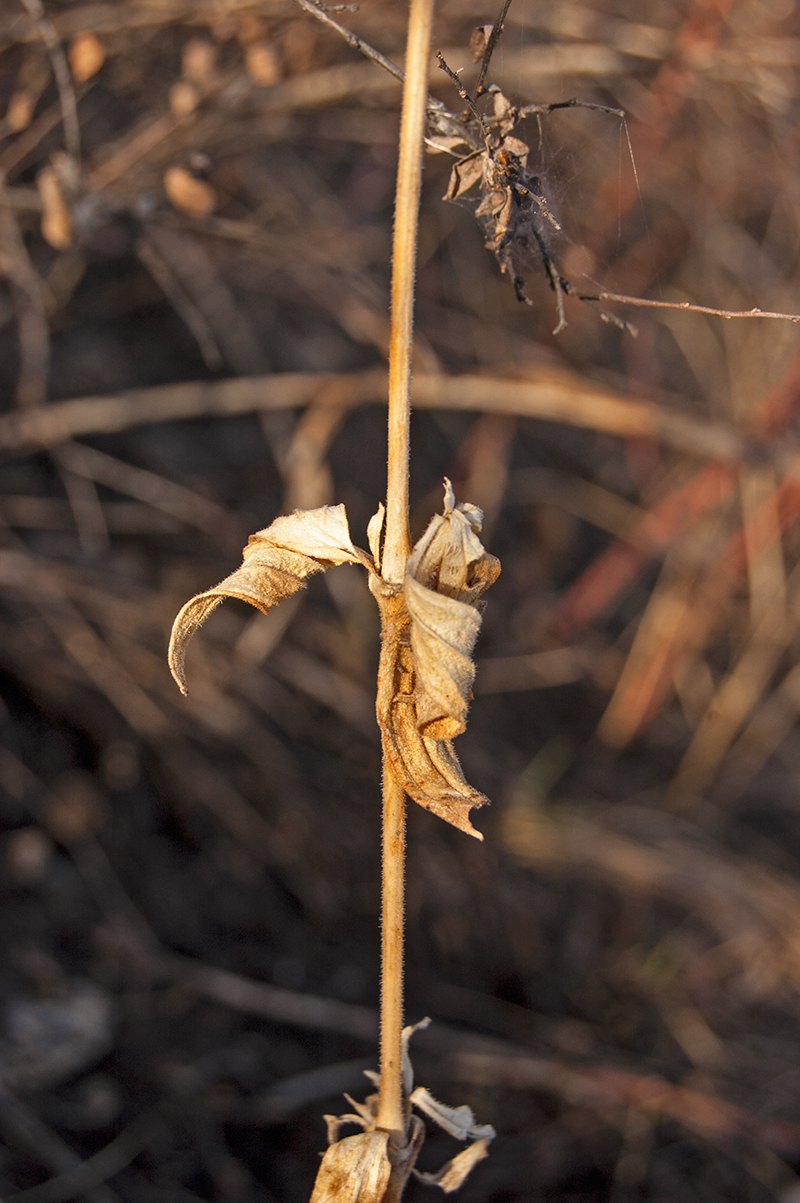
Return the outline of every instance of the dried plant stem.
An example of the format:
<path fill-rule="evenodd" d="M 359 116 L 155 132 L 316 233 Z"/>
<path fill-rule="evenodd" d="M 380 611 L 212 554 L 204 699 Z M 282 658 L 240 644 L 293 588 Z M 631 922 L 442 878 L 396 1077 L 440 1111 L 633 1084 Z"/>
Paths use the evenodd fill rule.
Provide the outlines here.
<path fill-rule="evenodd" d="M 411 356 L 413 332 L 413 307 L 419 206 L 431 36 L 434 0 L 411 0 L 408 30 L 394 225 L 389 376 L 386 528 L 382 567 L 385 582 L 401 585 L 410 549 L 408 525 L 408 496 Z M 380 1085 L 377 1126 L 394 1134 L 400 1145 L 406 1142 L 400 1041 L 403 1021 L 403 924 L 405 840 L 405 795 L 384 757 L 383 786 L 382 949 Z"/>
<path fill-rule="evenodd" d="M 390 583 L 402 583 L 410 548 L 408 530 L 408 486 L 411 354 L 413 330 L 413 311 L 418 219 L 433 7 L 433 0 L 411 0 L 408 33 L 394 223 L 389 371 L 388 458 L 386 529 L 382 575 Z"/>
<path fill-rule="evenodd" d="M 405 796 L 402 786 L 397 783 L 384 756 L 383 778 L 382 912 L 382 926 L 380 1020 L 380 1084 L 377 1127 L 393 1132 L 400 1145 L 404 1144 L 404 1118 L 402 1090 L 401 1037 L 403 1022 L 404 877 L 405 851 Z"/>

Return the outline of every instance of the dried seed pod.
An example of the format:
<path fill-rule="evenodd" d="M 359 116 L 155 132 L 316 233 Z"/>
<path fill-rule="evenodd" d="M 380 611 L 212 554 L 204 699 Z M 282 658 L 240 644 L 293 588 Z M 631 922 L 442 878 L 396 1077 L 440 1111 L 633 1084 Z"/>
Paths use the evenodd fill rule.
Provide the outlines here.
<path fill-rule="evenodd" d="M 95 34 L 89 31 L 78 33 L 71 41 L 69 47 L 69 61 L 72 77 L 76 83 L 82 83 L 93 77 L 104 64 L 106 57 L 106 50 Z"/>

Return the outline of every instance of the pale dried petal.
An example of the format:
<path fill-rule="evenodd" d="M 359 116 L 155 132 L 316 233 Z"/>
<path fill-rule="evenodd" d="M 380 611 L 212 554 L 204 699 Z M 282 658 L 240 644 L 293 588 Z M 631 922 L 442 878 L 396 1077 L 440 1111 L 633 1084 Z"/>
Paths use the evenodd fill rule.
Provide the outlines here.
<path fill-rule="evenodd" d="M 415 1177 L 425 1184 L 438 1186 L 446 1193 L 451 1193 L 458 1189 L 466 1179 L 474 1165 L 488 1156 L 489 1137 L 473 1142 L 448 1162 L 436 1174 L 424 1173 L 414 1170 Z"/>
<path fill-rule="evenodd" d="M 278 518 L 269 527 L 252 536 L 244 550 L 242 566 L 214 588 L 196 596 L 184 605 L 174 622 L 169 651 L 170 668 L 183 693 L 187 692 L 184 670 L 185 649 L 190 638 L 212 611 L 227 597 L 240 598 L 267 614 L 272 606 L 304 587 L 306 579 L 315 573 L 345 562 L 359 562 L 372 569 L 370 557 L 351 543 L 344 505 L 324 507 Z"/>
<path fill-rule="evenodd" d="M 381 560 L 380 548 L 381 536 L 384 523 L 385 511 L 385 507 L 381 501 L 376 512 L 369 521 L 367 528 L 367 533 L 368 543 L 375 565 L 377 571 L 380 572 Z"/>
<path fill-rule="evenodd" d="M 345 1138 L 329 1146 L 324 1155 L 316 1180 L 310 1203 L 379 1203 L 383 1200 L 392 1170 L 387 1149 L 389 1133 L 380 1131 L 371 1131 Z"/>

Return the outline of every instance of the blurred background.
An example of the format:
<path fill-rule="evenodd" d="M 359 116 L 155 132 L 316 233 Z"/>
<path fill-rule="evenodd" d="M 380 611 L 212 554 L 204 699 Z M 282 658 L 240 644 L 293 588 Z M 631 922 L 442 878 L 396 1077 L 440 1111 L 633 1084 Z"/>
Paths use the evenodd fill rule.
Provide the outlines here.
<path fill-rule="evenodd" d="M 356 544 L 385 489 L 385 391 L 391 215 L 399 105 L 397 81 L 289 0 L 6 0 L 0 13 L 0 576 L 1 1040 L 0 1195 L 24 1201 L 298 1203 L 308 1198 L 325 1137 L 322 1113 L 343 1111 L 342 1090 L 362 1098 L 375 1062 L 380 748 L 373 709 L 379 619 L 361 570 L 341 566 L 266 617 L 228 601 L 191 644 L 186 700 L 168 675 L 164 653 L 172 619 L 185 600 L 233 571 L 247 536 L 293 508 L 345 502 Z M 469 781 L 493 799 L 476 817 L 482 845 L 412 805 L 409 815 L 407 1018 L 434 1018 L 417 1040 L 416 1079 L 450 1104 L 469 1103 L 500 1135 L 461 1193 L 466 1203 L 800 1199 L 800 481 L 800 330 L 793 323 L 616 308 L 638 328 L 635 339 L 572 299 L 557 338 L 554 297 L 535 255 L 524 266 L 532 308 L 518 303 L 467 206 L 442 202 L 454 159 L 432 152 L 425 166 L 414 383 L 412 519 L 415 538 L 441 505 L 443 476 L 486 513 L 485 542 L 504 567 L 488 598 L 470 726 L 457 745 Z M 562 232 L 546 234 L 558 267 L 577 287 L 722 308 L 800 312 L 800 157 L 797 138 L 800 20 L 794 0 L 514 0 L 489 76 L 515 104 L 580 100 L 626 110 L 636 172 L 619 117 L 580 107 L 518 125 Z M 439 0 L 435 46 L 474 83 L 469 34 L 497 15 L 480 0 Z M 370 0 L 332 17 L 401 62 L 406 5 Z M 420 1167 L 433 1170 L 456 1151 L 451 1139 L 431 1132 Z M 432 93 L 458 113 L 462 103 L 442 72 L 431 70 Z M 434 1188 L 411 1184 L 408 1199 L 431 1198 Z"/>

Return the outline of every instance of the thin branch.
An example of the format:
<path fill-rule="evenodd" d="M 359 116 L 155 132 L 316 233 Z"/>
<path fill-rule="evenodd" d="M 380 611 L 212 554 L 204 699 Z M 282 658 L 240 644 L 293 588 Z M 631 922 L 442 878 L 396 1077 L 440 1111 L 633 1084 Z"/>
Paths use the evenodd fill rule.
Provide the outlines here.
<path fill-rule="evenodd" d="M 80 159 L 80 131 L 75 93 L 69 69 L 59 36 L 52 21 L 46 12 L 40 0 L 20 0 L 36 23 L 41 38 L 50 58 L 57 86 L 64 130 L 65 149 L 76 161 Z"/>
<path fill-rule="evenodd" d="M 474 101 L 456 73 L 450 68 L 443 56 L 442 52 L 438 51 L 436 54 L 437 61 L 440 69 L 443 70 L 457 89 L 460 97 L 466 102 L 483 131 L 484 131 L 484 125 L 483 118 Z"/>
<path fill-rule="evenodd" d="M 483 54 L 480 71 L 475 91 L 476 98 L 485 93 L 484 83 L 490 62 L 495 48 L 504 28 L 504 22 L 512 0 L 503 0 L 503 4 L 499 15 L 493 26 Z"/>
<path fill-rule="evenodd" d="M 295 0 L 305 11 L 336 32 L 352 47 L 384 69 L 396 79 L 403 83 L 405 77 L 403 70 L 371 45 L 334 20 L 329 14 L 333 10 L 312 0 Z M 448 135 L 464 136 L 463 123 L 441 101 L 427 94 L 426 101 L 426 110 L 431 127 L 437 132 Z"/>
<path fill-rule="evenodd" d="M 322 23 L 331 28 L 341 36 L 346 43 L 380 66 L 395 78 L 403 83 L 404 77 L 403 70 L 376 49 L 332 18 L 327 9 L 311 0 L 296 0 L 300 7 Z"/>
<path fill-rule="evenodd" d="M 639 307 L 680 310 L 722 317 L 726 319 L 739 318 L 764 318 L 789 321 L 796 324 L 800 322 L 800 314 L 765 311 L 755 307 L 749 310 L 736 311 L 720 309 L 686 302 L 670 302 L 639 298 L 604 291 L 594 294 L 583 294 L 576 290 L 569 293 L 582 301 L 590 303 L 605 301 Z"/>

